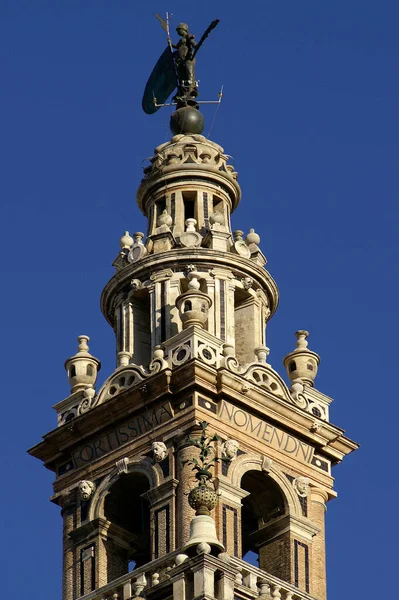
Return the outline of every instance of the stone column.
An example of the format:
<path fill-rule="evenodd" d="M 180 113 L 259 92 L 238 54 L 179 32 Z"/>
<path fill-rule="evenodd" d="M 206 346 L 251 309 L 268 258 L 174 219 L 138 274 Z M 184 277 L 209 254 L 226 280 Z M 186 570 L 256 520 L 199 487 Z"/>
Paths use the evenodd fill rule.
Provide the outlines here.
<path fill-rule="evenodd" d="M 328 495 L 323 489 L 310 487 L 311 512 L 310 517 L 313 524 L 318 527 L 319 531 L 313 538 L 312 549 L 312 564 L 311 587 L 310 594 L 320 600 L 326 600 L 326 560 L 325 537 L 325 521 L 326 503 L 328 499 Z"/>
<path fill-rule="evenodd" d="M 76 578 L 74 554 L 74 544 L 70 536 L 76 526 L 76 491 L 61 497 L 60 501 L 61 513 L 63 520 L 63 596 L 63 600 L 72 600 L 75 596 L 74 591 Z"/>

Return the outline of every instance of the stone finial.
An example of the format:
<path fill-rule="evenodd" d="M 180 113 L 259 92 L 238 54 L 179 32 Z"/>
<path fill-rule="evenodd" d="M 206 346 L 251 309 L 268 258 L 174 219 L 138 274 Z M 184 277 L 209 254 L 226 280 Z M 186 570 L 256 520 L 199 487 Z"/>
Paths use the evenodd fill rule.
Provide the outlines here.
<path fill-rule="evenodd" d="M 170 228 L 173 222 L 172 218 L 168 213 L 166 209 L 164 209 L 160 215 L 158 217 L 157 222 L 157 226 L 159 227 L 166 226 Z"/>
<path fill-rule="evenodd" d="M 71 393 L 74 393 L 78 391 L 83 391 L 89 388 L 94 388 L 98 373 L 101 367 L 100 361 L 89 353 L 89 347 L 87 343 L 90 338 L 84 335 L 78 336 L 78 352 L 73 356 L 65 361 L 65 368 L 68 374 L 68 379 L 71 386 Z"/>
<path fill-rule="evenodd" d="M 94 492 L 96 488 L 95 483 L 91 481 L 87 480 L 81 480 L 78 485 L 79 494 L 82 501 L 85 501 L 89 500 L 91 496 Z"/>
<path fill-rule="evenodd" d="M 257 358 L 258 362 L 265 363 L 267 362 L 267 356 L 269 355 L 270 351 L 269 347 L 263 346 L 259 346 L 254 349 L 255 354 Z"/>
<path fill-rule="evenodd" d="M 187 269 L 187 279 L 189 280 L 188 285 L 188 289 L 191 290 L 196 290 L 196 291 L 200 289 L 200 284 L 199 279 L 200 281 L 201 277 L 200 273 L 196 271 L 194 266 L 190 265 Z"/>
<path fill-rule="evenodd" d="M 293 351 L 284 357 L 283 362 L 289 378 L 292 382 L 297 379 L 302 380 L 304 384 L 312 386 L 316 376 L 320 359 L 319 355 L 307 348 L 308 345 L 307 338 L 310 334 L 305 330 L 298 330 L 296 333 L 297 340 L 296 347 Z"/>
<path fill-rule="evenodd" d="M 224 226 L 225 222 L 225 219 L 223 214 L 219 212 L 213 212 L 209 217 L 209 222 L 211 226 L 215 225 Z"/>
<path fill-rule="evenodd" d="M 168 451 L 167 447 L 164 442 L 158 441 L 154 441 L 152 444 L 152 449 L 153 457 L 155 462 L 158 463 L 162 462 L 167 456 L 168 455 Z"/>
<path fill-rule="evenodd" d="M 239 443 L 237 440 L 231 439 L 227 439 L 222 445 L 222 456 L 224 460 L 231 462 L 235 460 L 236 459 L 239 448 Z"/>
<path fill-rule="evenodd" d="M 124 235 L 120 238 L 120 247 L 122 251 L 124 250 L 128 251 L 134 242 L 133 238 L 130 236 L 128 231 L 125 231 Z"/>
<path fill-rule="evenodd" d="M 260 243 L 260 237 L 255 231 L 252 227 L 246 237 L 246 242 L 248 246 L 255 245 L 253 246 L 258 246 Z"/>

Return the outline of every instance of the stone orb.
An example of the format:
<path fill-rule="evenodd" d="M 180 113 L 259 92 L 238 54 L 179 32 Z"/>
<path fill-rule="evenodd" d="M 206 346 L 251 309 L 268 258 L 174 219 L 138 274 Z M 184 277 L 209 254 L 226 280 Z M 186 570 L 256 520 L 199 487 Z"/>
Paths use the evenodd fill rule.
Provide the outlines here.
<path fill-rule="evenodd" d="M 170 128 L 173 135 L 186 134 L 202 134 L 204 127 L 204 117 L 195 107 L 187 106 L 178 109 L 171 115 L 170 122 Z"/>

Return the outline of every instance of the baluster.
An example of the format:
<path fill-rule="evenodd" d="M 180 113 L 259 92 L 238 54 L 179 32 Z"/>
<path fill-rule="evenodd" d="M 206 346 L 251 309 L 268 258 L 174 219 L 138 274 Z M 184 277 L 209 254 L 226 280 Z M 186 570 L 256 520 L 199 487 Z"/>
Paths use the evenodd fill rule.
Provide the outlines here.
<path fill-rule="evenodd" d="M 270 587 L 269 583 L 265 580 L 261 580 L 259 583 L 259 589 L 260 587 L 259 596 L 261 596 L 265 599 L 267 598 L 271 598 L 270 591 Z"/>
<path fill-rule="evenodd" d="M 147 581 L 144 573 L 142 573 L 136 580 L 136 581 L 132 583 L 132 588 L 134 595 L 134 597 L 138 597 L 144 589 L 146 587 Z"/>
<path fill-rule="evenodd" d="M 114 593 L 112 596 L 112 600 L 119 600 L 119 597 L 117 593 Z"/>
<path fill-rule="evenodd" d="M 130 600 L 132 596 L 132 592 L 131 581 L 129 581 L 125 583 L 123 587 L 123 600 Z"/>
<path fill-rule="evenodd" d="M 158 585 L 159 583 L 160 574 L 156 572 L 152 574 L 152 586 Z"/>
<path fill-rule="evenodd" d="M 248 572 L 244 577 L 244 585 L 248 587 L 252 590 L 258 591 L 257 590 L 257 575 L 251 572 Z"/>
<path fill-rule="evenodd" d="M 286 600 L 292 600 L 293 598 L 293 592 L 291 591 L 287 591 L 287 593 L 285 599 Z"/>
<path fill-rule="evenodd" d="M 282 599 L 281 598 L 280 590 L 281 588 L 280 586 L 274 585 L 273 587 L 272 598 L 278 600 Z"/>
<path fill-rule="evenodd" d="M 235 579 L 235 584 L 238 585 L 242 585 L 243 583 L 243 577 L 242 572 L 239 571 L 236 576 Z"/>

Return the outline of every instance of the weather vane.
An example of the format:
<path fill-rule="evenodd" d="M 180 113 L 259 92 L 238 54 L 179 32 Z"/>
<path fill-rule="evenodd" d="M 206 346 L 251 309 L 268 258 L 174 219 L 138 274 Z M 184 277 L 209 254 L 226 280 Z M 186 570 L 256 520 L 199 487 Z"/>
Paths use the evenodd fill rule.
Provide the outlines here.
<path fill-rule="evenodd" d="M 171 116 L 171 128 L 173 133 L 202 133 L 204 125 L 204 120 L 199 110 L 199 104 L 219 104 L 222 97 L 222 89 L 217 101 L 198 101 L 198 84 L 195 75 L 196 56 L 203 43 L 210 33 L 218 24 L 219 20 L 213 20 L 197 43 L 187 24 L 181 23 L 177 26 L 176 30 L 180 38 L 176 45 L 172 43 L 169 24 L 169 16 L 166 12 L 166 20 L 156 13 L 156 17 L 167 35 L 168 45 L 157 62 L 149 78 L 145 88 L 142 103 L 143 110 L 148 114 L 154 114 L 161 106 L 176 106 L 176 111 Z M 176 93 L 169 104 L 165 103 L 176 89 Z"/>

